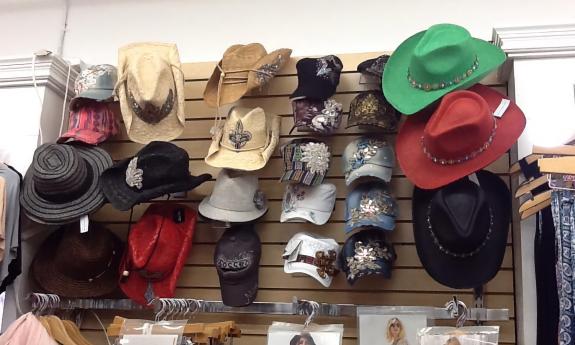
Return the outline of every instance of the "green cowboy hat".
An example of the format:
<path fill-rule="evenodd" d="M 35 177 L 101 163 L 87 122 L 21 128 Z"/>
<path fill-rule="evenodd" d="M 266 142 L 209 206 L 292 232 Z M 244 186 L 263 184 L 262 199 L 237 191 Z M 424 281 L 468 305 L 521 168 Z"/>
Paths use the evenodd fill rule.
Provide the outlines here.
<path fill-rule="evenodd" d="M 416 113 L 453 90 L 469 88 L 503 63 L 506 58 L 505 53 L 499 48 L 483 40 L 471 37 L 469 32 L 465 28 L 452 24 L 439 24 L 431 26 L 428 30 L 417 33 L 403 42 L 393 53 L 386 64 L 382 78 L 383 92 L 387 100 L 399 111 L 404 114 L 409 115 Z"/>

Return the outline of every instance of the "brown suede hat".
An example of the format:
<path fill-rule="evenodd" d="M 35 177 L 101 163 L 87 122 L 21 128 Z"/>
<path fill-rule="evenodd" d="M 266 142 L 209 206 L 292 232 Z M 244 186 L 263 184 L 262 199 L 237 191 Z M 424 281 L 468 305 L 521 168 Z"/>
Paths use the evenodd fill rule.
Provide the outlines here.
<path fill-rule="evenodd" d="M 268 54 L 265 48 L 260 43 L 252 43 L 245 45 L 234 45 L 230 47 L 225 51 L 222 59 L 216 67 L 208 82 L 203 96 L 206 104 L 211 107 L 233 103 L 238 100 L 248 92 L 253 89 L 261 87 L 269 82 L 289 60 L 292 50 L 290 49 L 278 49 Z"/>

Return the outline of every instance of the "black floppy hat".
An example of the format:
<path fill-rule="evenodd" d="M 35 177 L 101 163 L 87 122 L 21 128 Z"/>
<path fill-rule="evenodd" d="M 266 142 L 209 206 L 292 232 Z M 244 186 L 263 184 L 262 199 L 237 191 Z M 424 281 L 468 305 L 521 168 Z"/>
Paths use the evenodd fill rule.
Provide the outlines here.
<path fill-rule="evenodd" d="M 104 203 L 105 199 L 100 187 L 100 174 L 113 163 L 108 153 L 101 148 L 77 144 L 51 144 L 47 143 L 40 146 L 35 150 L 32 163 L 25 176 L 20 202 L 28 218 L 38 223 L 59 225 L 72 222 L 99 209 Z"/>
<path fill-rule="evenodd" d="M 478 184 L 467 177 L 456 181 L 441 188 L 432 190 L 425 190 L 415 187 L 413 195 L 413 222 L 414 234 L 418 255 L 426 271 L 438 282 L 452 288 L 464 289 L 480 287 L 494 277 L 500 269 L 505 252 L 511 213 L 511 196 L 508 188 L 502 179 L 490 172 L 482 170 L 475 173 Z"/>
<path fill-rule="evenodd" d="M 232 227 L 225 231 L 217 243 L 214 255 L 214 261 L 218 274 L 221 290 L 222 301 L 225 305 L 235 307 L 245 306 L 250 304 L 255 301 L 258 289 L 259 265 L 261 254 L 261 243 L 258 235 L 255 231 L 253 223 L 246 223 Z"/>
<path fill-rule="evenodd" d="M 128 210 L 134 205 L 166 194 L 190 190 L 211 179 L 211 174 L 203 174 L 196 177 L 191 175 L 189 171 L 189 156 L 185 150 L 169 142 L 153 141 L 142 148 L 134 157 L 126 159 L 117 163 L 101 174 L 102 189 L 106 197 L 114 207 L 120 210 Z"/>
<path fill-rule="evenodd" d="M 339 83 L 341 72 L 343 68 L 343 64 L 339 57 L 332 55 L 328 55 L 317 58 L 304 58 L 298 61 L 296 65 L 298 80 L 298 85 L 296 89 L 290 97 L 290 99 L 309 98 L 319 100 L 326 100 L 334 94 Z"/>

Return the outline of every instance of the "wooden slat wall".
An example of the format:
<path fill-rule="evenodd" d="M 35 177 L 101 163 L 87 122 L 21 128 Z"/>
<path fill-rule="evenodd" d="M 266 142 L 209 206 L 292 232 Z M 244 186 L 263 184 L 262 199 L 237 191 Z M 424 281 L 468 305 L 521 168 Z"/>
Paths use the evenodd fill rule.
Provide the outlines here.
<path fill-rule="evenodd" d="M 323 226 L 308 224 L 279 224 L 282 197 L 285 185 L 278 182 L 283 168 L 278 149 L 265 168 L 257 172 L 261 186 L 270 201 L 270 209 L 256 227 L 263 245 L 258 301 L 290 302 L 293 296 L 320 302 L 377 305 L 414 305 L 441 306 L 455 294 L 467 304 L 472 304 L 472 290 L 452 290 L 435 282 L 423 269 L 416 252 L 412 231 L 411 214 L 411 194 L 414 187 L 405 177 L 399 167 L 395 169 L 391 185 L 400 207 L 397 227 L 390 237 L 399 256 L 391 280 L 371 279 L 360 280 L 353 288 L 348 286 L 343 275 L 337 277 L 330 288 L 325 288 L 311 278 L 287 275 L 283 271 L 282 250 L 291 236 L 299 231 L 310 231 L 332 237 L 342 244 L 345 240 L 343 218 L 347 189 L 345 185 L 340 166 L 342 152 L 347 144 L 363 132 L 357 128 L 349 129 L 342 128 L 334 135 L 326 138 L 334 155 L 326 181 L 337 185 L 336 208 L 329 223 Z M 184 133 L 174 143 L 187 150 L 190 156 L 190 168 L 193 174 L 208 172 L 215 177 L 218 171 L 202 162 L 210 142 L 209 130 L 213 123 L 215 109 L 207 107 L 202 100 L 202 94 L 215 62 L 184 64 L 186 101 L 186 127 Z M 220 300 L 219 281 L 212 260 L 215 244 L 223 230 L 210 228 L 208 224 L 200 222 L 196 229 L 192 251 L 178 283 L 177 296 L 211 300 Z M 298 86 L 295 65 L 297 58 L 293 58 L 265 90 L 244 97 L 238 104 L 249 107 L 262 106 L 265 111 L 281 115 L 282 121 L 280 145 L 295 137 L 307 135 L 300 133 L 288 134 L 293 123 L 291 106 L 287 96 Z M 503 266 L 497 276 L 485 286 L 485 303 L 488 308 L 510 308 L 511 321 L 493 323 L 501 326 L 501 344 L 515 344 L 514 297 L 512 241 L 510 233 Z M 235 342 L 240 345 L 266 344 L 266 328 L 273 320 L 302 322 L 304 317 L 292 317 L 211 314 L 196 316 L 198 321 L 233 319 L 241 325 L 244 336 Z M 365 87 L 358 84 L 359 75 L 355 70 L 359 63 L 380 53 L 339 55 L 345 66 L 335 98 L 342 103 L 346 115 L 351 100 Z M 92 218 L 105 224 L 125 239 L 130 212 L 119 212 L 107 204 Z M 137 152 L 143 145 L 130 142 L 123 128 L 120 134 L 104 145 L 115 160 L 126 158 Z M 346 325 L 344 345 L 356 344 L 356 320 L 351 318 L 317 320 L 321 322 L 342 322 Z M 185 200 L 177 200 L 195 208 L 200 200 L 211 191 L 214 181 L 210 181 L 188 194 Z M 88 318 L 84 324 L 84 332 L 96 345 L 105 343 L 100 327 L 94 319 Z M 509 155 L 505 155 L 488 168 L 502 176 L 509 186 L 509 178 L 506 174 L 509 164 Z M 483 82 L 506 94 L 506 85 L 495 84 L 495 76 L 488 76 Z M 133 220 L 137 220 L 149 204 L 135 206 Z M 114 315 L 106 311 L 100 315 L 106 325 Z M 150 314 L 122 313 L 129 317 L 152 317 Z M 226 114 L 230 106 L 222 107 L 222 114 Z M 395 142 L 395 135 L 387 135 L 388 139 Z"/>

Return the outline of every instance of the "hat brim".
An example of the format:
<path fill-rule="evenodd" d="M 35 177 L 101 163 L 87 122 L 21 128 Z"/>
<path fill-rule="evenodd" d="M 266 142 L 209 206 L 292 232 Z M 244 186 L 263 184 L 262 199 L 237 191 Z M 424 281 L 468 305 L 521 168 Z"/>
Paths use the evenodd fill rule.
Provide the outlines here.
<path fill-rule="evenodd" d="M 464 162 L 450 165 L 442 165 L 434 162 L 424 153 L 421 142 L 428 116 L 421 114 L 408 118 L 401 127 L 396 140 L 396 148 L 397 158 L 403 171 L 410 181 L 420 188 L 427 189 L 433 189 L 441 187 L 486 167 L 507 152 L 515 143 L 525 128 L 526 120 L 522 111 L 512 100 L 509 106 L 501 118 L 494 117 L 497 127 L 493 140 L 488 148 L 475 157 Z M 478 93 L 487 103 L 492 114 L 495 111 L 505 97 L 498 92 L 484 85 L 478 84 L 467 90 Z"/>
<path fill-rule="evenodd" d="M 306 171 L 293 169 L 287 169 L 282 175 L 280 179 L 281 182 L 295 182 L 303 184 L 309 186 L 315 186 L 321 184 L 326 176 L 318 173 L 311 173 L 310 171 Z"/>
<path fill-rule="evenodd" d="M 125 173 L 131 158 L 128 158 L 116 164 L 102 173 L 101 178 L 102 190 L 107 199 L 116 209 L 124 211 L 128 210 L 135 205 L 167 194 L 191 190 L 203 183 L 211 179 L 211 175 L 207 174 L 203 174 L 198 176 L 189 176 L 184 180 L 157 186 L 153 188 L 138 190 L 127 185 L 125 178 Z"/>
<path fill-rule="evenodd" d="M 387 215 L 382 215 L 377 216 L 376 219 L 364 219 L 356 222 L 346 221 L 345 230 L 346 234 L 351 232 L 355 230 L 355 229 L 367 227 L 376 228 L 388 231 L 394 230 L 395 226 L 395 218 Z"/>
<path fill-rule="evenodd" d="M 281 223 L 289 222 L 306 221 L 312 223 L 316 225 L 322 225 L 326 224 L 331 216 L 331 210 L 330 212 L 314 210 L 299 208 L 292 211 L 282 211 L 280 219 Z"/>
<path fill-rule="evenodd" d="M 206 196 L 198 206 L 198 212 L 203 216 L 210 219 L 225 222 L 230 222 L 234 223 L 239 222 L 247 222 L 252 221 L 261 217 L 266 213 L 268 209 L 267 203 L 264 208 L 260 210 L 256 209 L 249 211 L 242 212 L 242 211 L 225 210 L 225 209 L 218 208 L 210 204 L 210 196 Z"/>
<path fill-rule="evenodd" d="M 362 177 L 374 177 L 382 180 L 386 182 L 390 182 L 392 175 L 393 171 L 392 167 L 387 167 L 375 164 L 368 163 L 361 166 L 361 167 L 350 172 L 345 181 L 347 186 L 351 184 L 356 180 Z"/>
<path fill-rule="evenodd" d="M 136 43 L 121 48 L 119 52 L 119 60 L 118 67 L 119 73 L 126 73 L 127 64 L 129 59 L 128 56 L 140 54 L 146 51 L 153 50 L 159 54 L 165 61 L 171 65 L 171 69 L 174 80 L 176 97 L 172 111 L 168 114 L 159 122 L 155 124 L 147 123 L 139 118 L 132 110 L 127 99 L 125 83 L 118 88 L 118 97 L 120 101 L 121 114 L 125 125 L 128 137 L 133 141 L 144 145 L 154 141 L 170 141 L 180 136 L 184 130 L 185 122 L 185 107 L 184 76 L 181 70 L 180 65 L 179 54 L 176 45 L 164 43 Z"/>
<path fill-rule="evenodd" d="M 444 253 L 434 244 L 434 240 L 427 225 L 427 217 L 428 207 L 434 195 L 438 190 L 426 190 L 415 188 L 413 196 L 413 228 L 417 252 L 423 266 L 433 279 L 446 286 L 459 289 L 475 288 L 484 285 L 496 275 L 500 268 L 505 252 L 510 223 L 511 207 L 511 198 L 510 193 L 503 180 L 493 173 L 481 170 L 476 173 L 480 186 L 485 192 L 493 217 L 493 227 L 489 239 L 483 248 L 476 255 L 466 258 L 455 258 Z"/>
<path fill-rule="evenodd" d="M 252 303 L 256 300 L 258 288 L 258 270 L 254 270 L 254 273 L 238 281 L 227 281 L 220 276 L 220 282 L 222 301 L 225 306 L 238 307 L 246 306 Z"/>
<path fill-rule="evenodd" d="M 280 119 L 277 115 L 267 119 L 271 122 L 271 130 L 269 133 L 269 139 L 267 144 L 264 148 L 253 150 L 236 152 L 220 145 L 219 141 L 217 142 L 212 142 L 212 146 L 209 151 L 214 153 L 207 155 L 204 160 L 208 165 L 219 168 L 225 168 L 248 171 L 258 170 L 262 168 L 266 165 L 274 151 L 279 141 L 280 125 Z"/>
<path fill-rule="evenodd" d="M 57 143 L 63 143 L 71 139 L 92 145 L 97 145 L 102 142 L 106 140 L 109 136 L 103 133 L 87 129 L 72 129 L 63 134 L 58 138 Z"/>
<path fill-rule="evenodd" d="M 472 38 L 472 45 L 477 55 L 479 63 L 478 68 L 474 71 L 472 75 L 461 82 L 445 88 L 437 90 L 427 91 L 412 87 L 407 78 L 409 65 L 415 48 L 424 35 L 426 31 L 422 31 L 412 36 L 399 45 L 397 49 L 393 52 L 385 66 L 382 82 L 383 88 L 383 92 L 387 100 L 400 112 L 406 115 L 414 114 L 439 99 L 446 94 L 457 89 L 465 89 L 478 82 L 491 72 L 497 68 L 505 61 L 506 57 L 505 53 L 499 48 L 488 42 L 476 38 Z"/>
<path fill-rule="evenodd" d="M 114 234 L 115 253 L 111 261 L 110 267 L 105 273 L 89 282 L 87 281 L 79 281 L 60 272 L 54 264 L 53 260 L 54 256 L 53 251 L 57 246 L 63 232 L 61 228 L 52 232 L 38 250 L 31 265 L 31 273 L 38 285 L 48 292 L 56 294 L 62 297 L 71 298 L 86 298 L 109 295 L 115 291 L 118 286 L 118 269 L 122 255 L 122 242 Z M 100 231 L 96 229 L 94 231 Z"/>
<path fill-rule="evenodd" d="M 305 274 L 312 277 L 320 283 L 326 288 L 330 286 L 334 278 L 326 274 L 326 278 L 322 278 L 317 271 L 317 267 L 313 265 L 301 262 L 287 262 L 287 260 L 284 264 L 284 272 L 289 274 L 294 273 L 300 273 Z"/>
<path fill-rule="evenodd" d="M 384 264 L 381 268 L 381 269 L 375 271 L 371 270 L 366 272 L 363 272 L 363 274 L 354 276 L 353 278 L 349 278 L 349 277 L 346 272 L 346 279 L 349 285 L 352 286 L 360 279 L 368 277 L 379 277 L 387 279 L 391 279 L 391 272 L 392 268 L 391 265 Z"/>
<path fill-rule="evenodd" d="M 82 159 L 86 162 L 87 166 L 90 171 L 91 181 L 85 193 L 75 199 L 63 203 L 59 203 L 43 198 L 37 193 L 33 179 L 33 169 L 28 169 L 24 180 L 24 184 L 20 198 L 20 202 L 27 216 L 36 222 L 46 224 L 60 225 L 72 222 L 79 219 L 83 216 L 97 211 L 105 202 L 105 198 L 100 185 L 100 174 L 112 165 L 112 160 L 108 153 L 101 148 L 81 145 L 73 145 Z"/>

